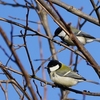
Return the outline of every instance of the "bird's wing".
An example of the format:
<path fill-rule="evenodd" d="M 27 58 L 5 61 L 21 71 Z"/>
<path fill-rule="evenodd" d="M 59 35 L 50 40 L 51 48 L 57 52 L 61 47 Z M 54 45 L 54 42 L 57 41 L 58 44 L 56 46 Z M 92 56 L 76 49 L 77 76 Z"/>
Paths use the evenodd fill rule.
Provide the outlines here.
<path fill-rule="evenodd" d="M 86 80 L 86 79 L 78 74 L 78 73 L 71 71 L 65 72 L 67 71 L 59 71 L 61 72 L 56 72 L 59 76 L 66 77 L 68 77 L 80 80 Z"/>
<path fill-rule="evenodd" d="M 82 32 L 82 31 L 77 29 L 73 27 L 71 27 L 73 33 L 77 36 L 82 36 L 86 38 L 95 39 L 96 39 L 96 38 L 90 35 L 85 33 L 86 32 Z"/>
<path fill-rule="evenodd" d="M 68 77 L 70 77 L 76 79 L 85 80 L 85 78 L 81 76 L 77 73 L 72 71 L 71 71 L 63 76 Z"/>
<path fill-rule="evenodd" d="M 77 32 L 74 33 L 78 36 L 82 36 L 86 38 L 95 39 L 96 39 L 96 38 L 92 36 L 81 31 Z"/>
<path fill-rule="evenodd" d="M 66 73 L 66 70 L 61 70 L 63 71 L 59 70 L 55 72 L 57 73 L 56 74 L 60 76 L 63 76 L 63 78 Z"/>

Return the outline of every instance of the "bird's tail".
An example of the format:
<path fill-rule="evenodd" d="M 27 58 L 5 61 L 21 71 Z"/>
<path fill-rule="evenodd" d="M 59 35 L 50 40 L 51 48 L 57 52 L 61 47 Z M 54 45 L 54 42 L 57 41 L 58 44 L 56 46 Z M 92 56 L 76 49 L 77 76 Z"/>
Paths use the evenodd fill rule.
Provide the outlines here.
<path fill-rule="evenodd" d="M 100 38 L 96 38 L 95 41 L 100 42 Z"/>
<path fill-rule="evenodd" d="M 95 81 L 90 80 L 86 80 L 86 82 L 94 83 L 95 84 L 100 85 L 100 83 Z"/>

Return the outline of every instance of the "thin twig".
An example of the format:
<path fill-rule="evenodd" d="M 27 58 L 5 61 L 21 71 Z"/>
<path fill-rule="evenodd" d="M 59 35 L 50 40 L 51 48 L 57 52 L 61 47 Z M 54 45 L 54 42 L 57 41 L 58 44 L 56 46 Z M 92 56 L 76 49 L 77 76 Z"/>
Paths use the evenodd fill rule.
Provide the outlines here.
<path fill-rule="evenodd" d="M 34 80 L 33 81 L 33 82 L 36 88 L 37 92 L 38 96 L 39 94 L 40 100 L 42 100 L 42 96 L 40 95 L 38 87 Z M 44 99 L 43 98 L 43 100 L 44 100 Z"/>
<path fill-rule="evenodd" d="M 94 69 L 100 79 L 100 68 L 98 64 L 97 63 L 90 54 L 85 48 L 79 41 L 76 37 L 72 32 L 70 26 L 65 23 L 60 15 L 60 13 L 59 15 L 57 9 L 56 11 L 54 7 L 50 2 L 50 4 L 53 8 L 55 10 L 56 14 L 50 11 L 52 10 L 47 6 L 49 5 L 45 5 L 47 4 L 42 0 L 35 0 L 45 9 L 43 10 L 47 11 L 54 20 L 66 33 L 67 34 L 68 34 L 71 39 L 75 44 L 77 47 L 83 54 L 87 59 L 92 66 L 93 70 Z M 58 14 L 58 16 L 55 15 Z"/>
<path fill-rule="evenodd" d="M 85 91 L 81 91 L 70 88 L 66 87 L 64 87 L 64 89 L 66 89 L 76 93 L 88 95 L 93 96 L 100 96 L 100 93 L 89 92 Z M 28 77 L 33 78 L 39 81 L 49 85 L 53 87 L 63 88 L 62 86 L 58 86 L 50 82 L 47 82 L 47 81 L 40 78 L 36 76 L 30 75 L 28 75 Z M 19 72 L 18 72 L 12 69 L 11 71 L 12 71 L 16 73 L 17 72 L 18 74 L 23 76 L 23 73 Z M 10 82 L 14 82 L 14 84 L 16 83 L 12 80 L 7 80 L 8 84 Z M 3 80 L 1 82 L 0 80 L 1 83 L 5 83 L 7 82 Z M 9 68 L 5 66 L 5 70 L 7 68 Z M 29 98 L 29 100 L 30 100 L 30 99 Z"/>
<path fill-rule="evenodd" d="M 98 18 L 99 23 L 100 25 L 100 15 L 99 10 L 94 1 L 95 0 L 90 0 L 91 3 L 94 9 L 94 11 L 95 11 Z"/>
<path fill-rule="evenodd" d="M 16 61 L 16 63 L 24 75 L 28 88 L 34 100 L 37 100 L 37 98 L 33 88 L 31 84 L 27 73 L 25 69 L 24 68 L 24 67 L 20 61 L 19 58 L 16 53 L 13 47 L 11 47 L 11 43 L 6 35 L 6 34 L 0 26 L 0 32 L 3 38 L 11 51 Z"/>

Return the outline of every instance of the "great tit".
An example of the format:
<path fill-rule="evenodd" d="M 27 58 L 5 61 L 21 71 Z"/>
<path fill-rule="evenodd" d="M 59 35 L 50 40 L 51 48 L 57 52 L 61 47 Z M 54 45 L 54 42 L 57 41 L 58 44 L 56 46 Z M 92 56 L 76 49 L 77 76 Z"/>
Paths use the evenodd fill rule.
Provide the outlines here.
<path fill-rule="evenodd" d="M 64 87 L 70 87 L 75 85 L 80 82 L 85 81 L 91 82 L 97 84 L 99 84 L 100 85 L 98 82 L 94 82 L 94 81 L 87 80 L 83 77 L 81 76 L 76 72 L 75 72 L 69 67 L 65 65 L 57 60 L 52 60 L 48 63 L 47 68 L 48 72 L 51 80 L 56 84 L 60 85 Z"/>
<path fill-rule="evenodd" d="M 90 35 L 83 32 L 82 31 L 75 28 L 71 26 L 71 28 L 72 32 L 76 35 L 77 39 L 84 45 L 87 43 L 91 43 L 90 42 L 96 41 L 100 42 L 100 38 L 96 38 Z M 55 30 L 53 38 L 57 36 L 61 38 L 62 42 L 63 42 L 69 46 L 75 46 L 75 44 L 73 42 L 69 37 L 62 29 L 62 28 L 59 27 Z"/>

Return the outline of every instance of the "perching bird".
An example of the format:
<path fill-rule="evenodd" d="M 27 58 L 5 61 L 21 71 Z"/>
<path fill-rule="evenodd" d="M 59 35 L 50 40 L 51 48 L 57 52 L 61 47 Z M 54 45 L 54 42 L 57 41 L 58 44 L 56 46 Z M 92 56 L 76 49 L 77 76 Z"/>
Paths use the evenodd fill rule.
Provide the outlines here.
<path fill-rule="evenodd" d="M 83 32 L 82 31 L 75 28 L 71 26 L 71 28 L 72 32 L 76 35 L 77 39 L 84 45 L 87 43 L 94 42 L 92 41 L 96 41 L 100 42 L 100 38 L 96 38 L 90 35 Z M 71 39 L 69 37 L 62 29 L 62 28 L 59 27 L 55 30 L 53 38 L 54 37 L 56 37 L 57 36 L 61 38 L 62 42 L 63 42 L 69 46 L 75 46 L 75 45 Z"/>
<path fill-rule="evenodd" d="M 63 64 L 57 60 L 52 60 L 48 63 L 47 68 L 48 72 L 52 81 L 56 84 L 60 85 L 64 87 L 70 87 L 75 85 L 80 82 L 85 81 L 97 84 L 100 84 L 98 82 L 94 82 L 94 81 L 87 80 L 83 77 L 79 75 L 79 74 L 75 72 L 69 67 Z"/>

